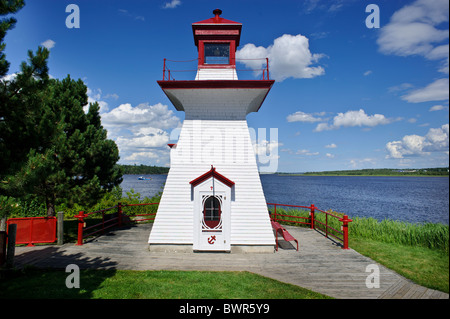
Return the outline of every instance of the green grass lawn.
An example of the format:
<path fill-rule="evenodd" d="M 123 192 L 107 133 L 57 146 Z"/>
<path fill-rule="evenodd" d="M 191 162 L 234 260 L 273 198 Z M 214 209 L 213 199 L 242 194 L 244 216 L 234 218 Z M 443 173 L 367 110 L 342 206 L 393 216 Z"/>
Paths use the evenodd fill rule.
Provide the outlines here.
<path fill-rule="evenodd" d="M 445 292 L 449 294 L 449 255 L 442 250 L 426 248 L 427 247 L 403 245 L 372 240 L 365 238 L 354 237 L 350 239 L 350 247 L 362 254 L 376 261 L 390 269 L 420 285 Z"/>
<path fill-rule="evenodd" d="M 247 272 L 212 272 L 190 271 L 141 271 L 119 270 L 80 270 L 80 288 L 66 288 L 65 281 L 68 275 L 64 270 L 41 270 L 28 268 L 24 271 L 17 271 L 6 279 L 0 280 L 0 298 L 26 299 L 33 298 L 45 299 L 49 298 L 74 299 L 327 299 L 328 297 L 306 289 Z"/>

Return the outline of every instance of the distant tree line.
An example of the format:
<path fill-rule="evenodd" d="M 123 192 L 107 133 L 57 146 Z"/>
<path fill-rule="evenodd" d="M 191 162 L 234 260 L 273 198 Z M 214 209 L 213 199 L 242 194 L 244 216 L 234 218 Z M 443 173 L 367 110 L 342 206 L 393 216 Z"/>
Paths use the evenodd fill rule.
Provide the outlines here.
<path fill-rule="evenodd" d="M 449 176 L 449 167 L 444 167 L 442 168 L 433 168 L 411 169 L 370 169 L 350 170 L 334 171 L 312 172 L 306 172 L 301 175 L 334 175 L 357 176 Z"/>
<path fill-rule="evenodd" d="M 140 175 L 149 174 L 167 174 L 169 170 L 169 168 L 167 167 L 163 167 L 142 165 L 123 165 L 119 164 L 118 166 L 122 169 L 124 175 L 125 174 L 136 174 Z"/>

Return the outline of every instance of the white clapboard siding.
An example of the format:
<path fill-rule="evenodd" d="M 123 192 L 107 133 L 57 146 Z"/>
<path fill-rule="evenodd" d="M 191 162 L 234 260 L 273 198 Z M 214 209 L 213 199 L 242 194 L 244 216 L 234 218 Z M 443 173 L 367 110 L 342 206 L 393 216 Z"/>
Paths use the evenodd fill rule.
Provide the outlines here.
<path fill-rule="evenodd" d="M 171 149 L 171 166 L 149 240 L 149 244 L 193 244 L 193 221 L 194 205 L 189 182 L 193 180 L 210 170 L 212 164 L 216 171 L 235 183 L 231 204 L 231 245 L 275 245 L 274 238 L 263 190 L 261 184 L 254 152 L 252 146 L 246 120 L 185 120 L 182 127 L 177 146 Z"/>
<path fill-rule="evenodd" d="M 235 68 L 200 68 L 202 69 L 198 69 L 197 74 L 195 80 L 238 80 L 237 74 Z"/>

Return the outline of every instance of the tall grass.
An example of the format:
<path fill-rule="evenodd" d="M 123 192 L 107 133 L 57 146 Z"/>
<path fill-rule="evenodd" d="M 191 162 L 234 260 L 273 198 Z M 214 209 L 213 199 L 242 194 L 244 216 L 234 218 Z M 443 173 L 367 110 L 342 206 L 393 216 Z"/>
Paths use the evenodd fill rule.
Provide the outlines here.
<path fill-rule="evenodd" d="M 411 223 L 386 219 L 379 221 L 373 218 L 365 218 L 355 217 L 349 227 L 349 233 L 350 241 L 352 236 L 371 239 L 388 243 L 394 243 L 411 246 L 420 246 L 433 249 L 438 249 L 444 251 L 447 255 L 449 252 L 449 226 L 438 223 Z"/>
<path fill-rule="evenodd" d="M 365 238 L 383 242 L 412 246 L 419 246 L 444 251 L 448 256 L 449 250 L 449 226 L 438 223 L 412 223 L 387 219 L 380 221 L 373 218 L 357 217 L 350 217 L 353 221 L 349 225 L 349 239 L 351 247 L 351 239 L 355 237 Z M 310 227 L 310 225 L 299 224 L 298 221 L 310 223 L 309 210 L 305 210 L 292 208 L 285 208 L 277 207 L 277 219 L 282 219 L 281 224 Z M 340 231 L 342 223 L 336 218 L 328 216 L 328 225 L 336 230 Z M 325 214 L 316 210 L 315 219 L 325 224 Z M 336 212 L 329 210 L 331 214 L 341 217 L 345 214 Z M 272 206 L 270 209 L 271 216 L 274 217 L 274 210 Z M 316 227 L 325 228 L 325 226 L 316 223 Z M 333 231 L 330 232 L 339 237 L 341 235 Z M 300 219 L 297 217 L 303 217 L 308 219 Z"/>

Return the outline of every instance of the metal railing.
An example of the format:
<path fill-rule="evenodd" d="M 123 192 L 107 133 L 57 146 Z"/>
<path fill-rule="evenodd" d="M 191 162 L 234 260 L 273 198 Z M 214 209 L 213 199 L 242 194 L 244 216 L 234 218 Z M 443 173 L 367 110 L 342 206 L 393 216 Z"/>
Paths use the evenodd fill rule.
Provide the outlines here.
<path fill-rule="evenodd" d="M 342 249 L 348 249 L 348 223 L 353 221 L 346 215 L 322 210 L 318 208 L 313 204 L 309 206 L 292 205 L 273 203 L 267 203 L 268 206 L 273 206 L 273 210 L 269 210 L 271 220 L 284 223 L 298 225 L 305 225 L 310 228 L 321 231 L 327 238 L 330 236 L 342 242 Z M 88 237 L 101 233 L 103 234 L 108 229 L 115 226 L 121 226 L 125 223 L 148 221 L 154 221 L 156 214 L 156 208 L 159 203 L 119 204 L 109 208 L 91 212 L 86 214 L 82 211 L 74 218 L 78 218 L 78 228 L 77 245 L 83 245 L 83 240 Z M 87 226 L 87 218 L 101 215 L 101 221 L 95 224 Z M 144 208 L 147 206 L 154 206 L 150 210 L 137 212 L 131 210 Z M 92 220 L 100 219 L 98 216 L 97 218 Z M 130 217 L 134 217 L 133 221 Z"/>
<path fill-rule="evenodd" d="M 244 59 L 230 58 L 233 62 L 230 64 L 236 66 L 236 62 L 249 61 L 261 61 L 261 68 L 246 68 L 244 69 L 235 67 L 237 72 L 253 72 L 256 74 L 262 73 L 261 74 L 260 80 L 270 80 L 269 69 L 269 58 Z M 179 68 L 173 69 L 169 68 L 169 62 L 178 63 L 187 63 L 197 61 L 200 59 L 184 60 L 172 60 L 165 58 L 163 60 L 163 74 L 162 81 L 177 81 L 173 76 L 174 73 L 182 73 L 191 72 L 193 73 L 199 70 L 192 67 L 187 69 L 177 69 Z M 230 65 L 222 65 L 225 67 Z M 203 67 L 206 68 L 205 64 Z"/>
<path fill-rule="evenodd" d="M 154 205 L 158 205 L 160 203 L 121 204 L 123 203 L 118 203 L 118 205 L 104 209 L 88 213 L 81 211 L 74 217 L 78 219 L 77 244 L 79 246 L 83 245 L 83 240 L 88 237 L 101 233 L 104 234 L 107 229 L 117 226 L 120 227 L 126 223 L 149 221 L 153 221 L 156 215 L 156 209 L 149 209 L 152 211 L 150 212 L 141 211 L 141 212 L 132 211 L 132 208 L 136 208 Z M 87 226 L 87 221 L 97 221 L 100 217 L 101 213 L 101 222 Z"/>
<path fill-rule="evenodd" d="M 343 214 L 338 215 L 329 211 L 324 211 L 318 208 L 313 204 L 309 206 L 289 205 L 273 203 L 267 203 L 268 206 L 273 206 L 273 211 L 269 210 L 270 218 L 276 222 L 280 221 L 286 223 L 292 223 L 296 225 L 301 224 L 309 226 L 312 229 L 320 230 L 327 238 L 330 236 L 342 242 L 342 249 L 348 249 L 348 223 L 353 221 Z M 308 214 L 307 216 L 302 216 L 302 211 Z M 288 209 L 280 209 L 279 207 L 288 207 Z M 293 210 L 293 213 L 288 211 Z M 339 230 L 335 228 L 341 228 Z"/>

